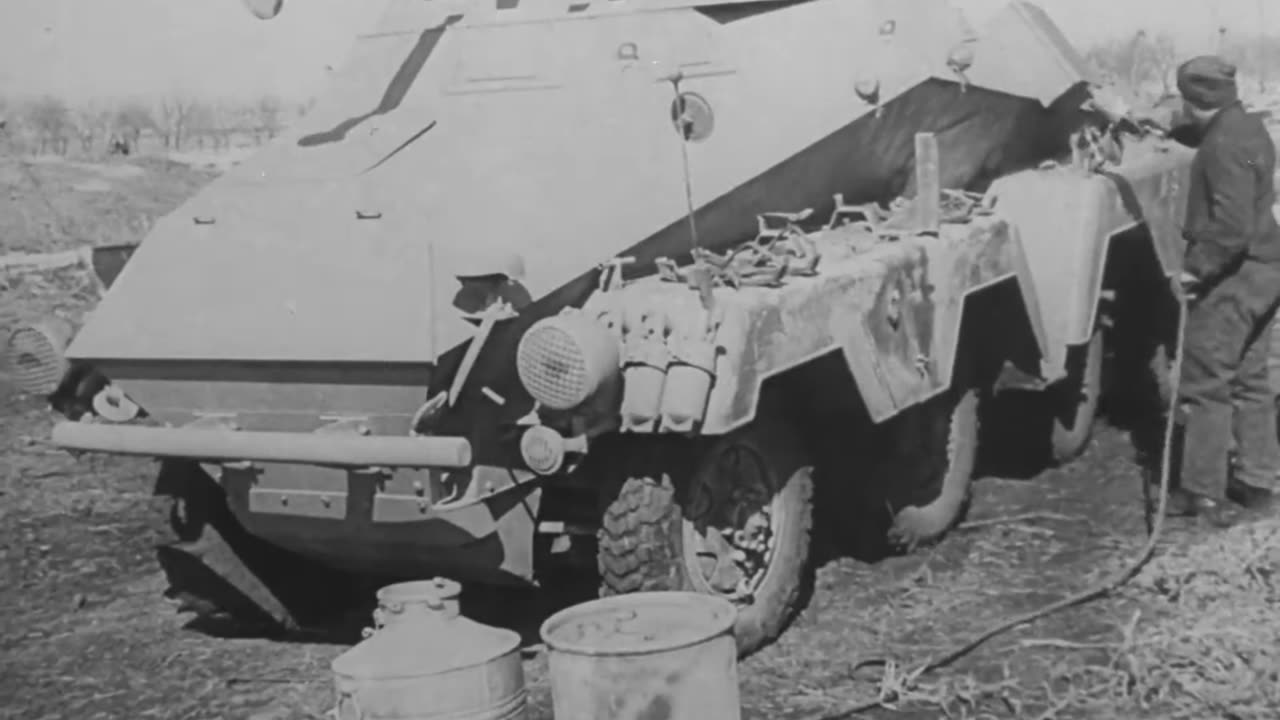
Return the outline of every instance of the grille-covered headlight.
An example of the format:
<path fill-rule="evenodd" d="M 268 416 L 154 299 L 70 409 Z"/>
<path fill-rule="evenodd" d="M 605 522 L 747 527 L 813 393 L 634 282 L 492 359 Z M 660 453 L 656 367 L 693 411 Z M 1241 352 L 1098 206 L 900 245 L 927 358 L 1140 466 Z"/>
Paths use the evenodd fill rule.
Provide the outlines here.
<path fill-rule="evenodd" d="M 68 369 L 69 365 L 64 353 L 73 331 L 69 324 L 59 318 L 47 318 L 33 323 L 23 323 L 13 327 L 0 350 L 0 371 L 9 376 L 14 385 L 27 393 L 49 395 L 57 389 Z"/>
<path fill-rule="evenodd" d="M 621 353 L 618 339 L 609 329 L 585 314 L 572 312 L 539 320 L 526 331 L 517 348 L 516 362 L 519 379 L 532 398 L 550 409 L 567 410 L 577 407 L 592 396 L 604 383 L 619 372 Z"/>

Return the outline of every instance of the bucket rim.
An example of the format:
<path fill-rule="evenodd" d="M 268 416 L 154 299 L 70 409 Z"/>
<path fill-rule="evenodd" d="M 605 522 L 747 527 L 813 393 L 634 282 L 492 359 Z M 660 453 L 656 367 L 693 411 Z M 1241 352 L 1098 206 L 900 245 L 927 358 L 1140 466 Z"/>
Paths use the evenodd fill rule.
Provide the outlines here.
<path fill-rule="evenodd" d="M 549 651 L 594 657 L 612 657 L 646 655 L 683 649 L 704 643 L 726 634 L 731 636 L 738 614 L 737 607 L 727 599 L 692 591 L 645 591 L 612 596 L 588 601 L 561 610 L 546 619 L 540 626 L 539 635 Z M 713 611 L 713 617 L 719 615 L 716 622 L 692 639 L 683 639 L 666 641 L 622 643 L 607 647 L 593 646 L 555 638 L 555 631 L 568 622 L 593 610 L 616 607 L 653 605 L 657 600 L 667 604 L 678 596 L 685 602 L 696 603 Z"/>

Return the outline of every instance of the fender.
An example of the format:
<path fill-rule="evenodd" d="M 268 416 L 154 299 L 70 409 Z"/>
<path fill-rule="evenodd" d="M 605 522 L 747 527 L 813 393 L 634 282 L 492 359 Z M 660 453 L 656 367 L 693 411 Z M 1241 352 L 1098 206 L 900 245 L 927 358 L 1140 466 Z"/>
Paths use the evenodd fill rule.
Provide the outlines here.
<path fill-rule="evenodd" d="M 717 288 L 714 292 L 717 355 L 701 434 L 727 433 L 755 419 L 763 382 L 838 350 L 842 355 L 873 421 L 880 422 L 950 387 L 966 302 L 975 292 L 1014 277 L 1029 304 L 1037 299 L 1025 290 L 1030 287 L 1027 261 L 1018 237 L 1003 219 L 986 217 L 963 224 L 944 224 L 938 236 L 907 236 L 890 242 L 851 225 L 809 235 L 823 256 L 816 277 L 787 277 L 780 287 Z M 620 290 L 595 295 L 590 303 L 596 310 L 624 315 L 642 308 L 645 313 L 662 315 L 674 326 L 704 313 L 695 291 L 651 277 L 635 281 Z"/>
<path fill-rule="evenodd" d="M 1185 209 L 1190 163 L 1194 151 L 1173 141 L 1147 140 L 1131 147 L 1122 165 L 1094 173 L 1068 167 L 1032 170 L 1009 175 L 994 182 L 990 191 L 997 196 L 997 212 L 1017 229 L 1029 267 L 1030 287 L 1038 301 L 1027 305 L 1040 316 L 1032 322 L 1042 327 L 1045 335 L 1044 375 L 1050 380 L 1063 376 L 1068 346 L 1086 343 L 1094 332 L 1105 267 L 1112 239 L 1138 226 L 1147 227 L 1163 272 L 1169 277 L 1180 271 L 1185 242 L 1179 233 Z"/>

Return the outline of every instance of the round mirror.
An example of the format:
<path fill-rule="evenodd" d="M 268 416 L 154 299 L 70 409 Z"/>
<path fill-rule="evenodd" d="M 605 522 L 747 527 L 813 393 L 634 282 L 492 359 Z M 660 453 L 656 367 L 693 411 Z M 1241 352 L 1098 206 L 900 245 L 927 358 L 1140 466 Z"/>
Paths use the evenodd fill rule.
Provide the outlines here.
<path fill-rule="evenodd" d="M 671 119 L 677 130 L 687 141 L 699 142 L 709 137 L 714 127 L 714 117 L 711 106 L 707 100 L 700 95 L 690 92 L 683 92 L 673 101 L 671 109 Z"/>
<path fill-rule="evenodd" d="M 284 0 L 242 0 L 246 8 L 256 17 L 263 20 L 271 19 L 277 16 L 281 11 Z"/>

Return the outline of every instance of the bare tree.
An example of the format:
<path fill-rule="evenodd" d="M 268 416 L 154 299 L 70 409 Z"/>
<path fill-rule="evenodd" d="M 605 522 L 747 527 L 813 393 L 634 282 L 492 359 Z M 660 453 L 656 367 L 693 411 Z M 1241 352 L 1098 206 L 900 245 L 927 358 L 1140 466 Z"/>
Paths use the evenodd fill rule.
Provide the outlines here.
<path fill-rule="evenodd" d="M 1147 60 L 1150 74 L 1155 75 L 1161 84 L 1162 94 L 1167 96 L 1173 93 L 1176 69 L 1179 63 L 1179 55 L 1176 43 L 1171 36 L 1162 33 L 1153 38 L 1148 48 Z"/>
<path fill-rule="evenodd" d="M 157 119 L 160 131 L 167 149 L 180 150 L 187 133 L 193 115 L 197 110 L 198 102 L 191 97 L 181 94 L 175 94 L 161 100 L 157 107 Z"/>
<path fill-rule="evenodd" d="M 313 96 L 297 104 L 295 108 L 295 118 L 302 118 L 314 108 L 317 102 L 317 98 Z"/>
<path fill-rule="evenodd" d="M 115 112 L 103 101 L 89 101 L 76 108 L 73 114 L 73 121 L 76 133 L 80 144 L 81 152 L 88 154 L 92 152 L 95 144 L 100 140 L 104 140 L 111 133 L 114 122 Z"/>
<path fill-rule="evenodd" d="M 188 140 L 194 139 L 201 150 L 205 149 L 206 143 L 214 138 L 216 143 L 217 119 L 214 104 L 207 102 L 194 102 L 185 123 L 185 130 L 184 134 Z"/>
<path fill-rule="evenodd" d="M 1223 54 L 1238 65 L 1242 73 L 1257 79 L 1258 92 L 1267 92 L 1270 79 L 1280 67 L 1280 38 L 1260 34 L 1252 35 L 1231 34 L 1224 44 Z"/>
<path fill-rule="evenodd" d="M 51 150 L 59 154 L 65 154 L 72 128 L 70 111 L 63 101 L 53 96 L 44 96 L 32 102 L 27 109 L 26 116 L 28 121 L 37 134 L 40 153 Z"/>
<path fill-rule="evenodd" d="M 231 145 L 231 138 L 239 121 L 239 110 L 234 102 L 223 99 L 208 104 L 205 115 L 206 125 L 204 131 L 206 135 L 212 142 L 214 150 L 228 149 Z"/>
<path fill-rule="evenodd" d="M 16 118 L 12 120 L 12 107 L 9 101 L 5 97 L 0 97 L 0 148 L 2 148 L 7 152 L 11 152 L 15 145 L 16 141 Z"/>
<path fill-rule="evenodd" d="M 144 104 L 134 99 L 121 104 L 114 115 L 114 132 L 120 135 L 125 142 L 127 148 L 136 150 L 143 131 L 156 129 L 156 123 L 149 108 Z"/>
<path fill-rule="evenodd" d="M 1107 40 L 1089 49 L 1086 56 L 1100 71 L 1120 84 L 1131 93 L 1141 94 L 1143 89 L 1158 82 L 1163 93 L 1167 95 L 1172 91 L 1173 75 L 1179 58 L 1177 46 L 1173 39 L 1165 34 L 1150 35 L 1144 30 L 1139 30 L 1132 36 Z"/>
<path fill-rule="evenodd" d="M 254 108 L 257 120 L 256 124 L 261 133 L 265 133 L 268 139 L 273 139 L 280 131 L 284 125 L 282 117 L 284 109 L 284 105 L 280 98 L 274 95 L 266 95 L 259 99 Z"/>

